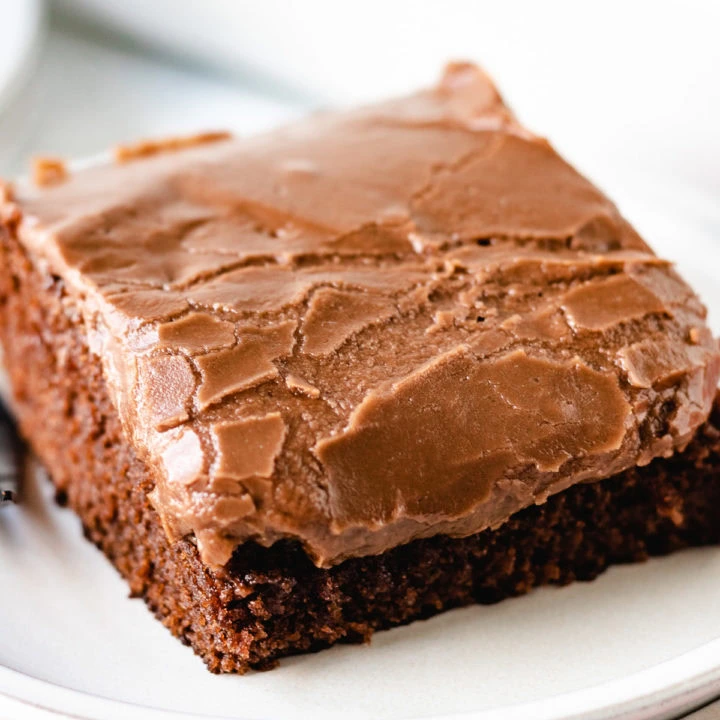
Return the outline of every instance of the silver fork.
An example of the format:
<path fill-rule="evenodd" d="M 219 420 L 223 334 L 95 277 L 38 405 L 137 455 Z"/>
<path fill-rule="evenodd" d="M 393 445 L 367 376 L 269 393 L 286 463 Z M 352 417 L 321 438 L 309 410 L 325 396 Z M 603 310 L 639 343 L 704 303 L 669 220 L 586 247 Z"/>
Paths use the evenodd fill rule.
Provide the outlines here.
<path fill-rule="evenodd" d="M 22 472 L 22 443 L 19 437 L 14 420 L 4 405 L 0 401 L 0 508 L 18 500 L 20 480 Z"/>

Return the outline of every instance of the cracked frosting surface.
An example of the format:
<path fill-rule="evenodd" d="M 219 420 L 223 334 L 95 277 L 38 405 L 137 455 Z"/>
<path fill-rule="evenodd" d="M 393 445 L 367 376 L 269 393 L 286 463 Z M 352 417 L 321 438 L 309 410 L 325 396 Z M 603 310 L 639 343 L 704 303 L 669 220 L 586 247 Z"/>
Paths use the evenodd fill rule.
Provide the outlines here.
<path fill-rule="evenodd" d="M 37 266 L 63 278 L 104 370 L 128 438 L 156 478 L 152 499 L 171 538 L 193 535 L 207 564 L 222 566 L 238 543 L 251 539 L 268 545 L 283 537 L 301 541 L 316 564 L 325 566 L 439 533 L 466 535 L 501 524 L 513 513 L 577 482 L 597 480 L 683 447 L 708 414 L 720 371 L 717 346 L 705 324 L 705 308 L 667 261 L 657 258 L 607 198 L 558 156 L 551 146 L 519 125 L 485 74 L 470 65 L 451 65 L 436 88 L 349 113 L 327 114 L 250 140 L 232 140 L 78 172 L 61 185 L 40 189 L 21 188 L 3 211 L 20 213 L 19 235 Z"/>

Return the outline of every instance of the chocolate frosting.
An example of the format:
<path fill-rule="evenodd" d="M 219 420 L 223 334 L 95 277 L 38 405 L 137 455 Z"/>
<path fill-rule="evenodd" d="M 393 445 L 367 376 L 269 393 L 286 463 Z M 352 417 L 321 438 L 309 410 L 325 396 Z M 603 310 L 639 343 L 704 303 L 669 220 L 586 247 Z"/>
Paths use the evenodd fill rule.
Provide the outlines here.
<path fill-rule="evenodd" d="M 717 346 L 706 326 L 704 307 L 667 262 L 657 258 L 607 198 L 559 157 L 549 144 L 520 126 L 485 75 L 475 67 L 457 63 L 434 89 L 357 111 L 323 115 L 251 140 L 235 140 L 84 170 L 51 188 L 21 188 L 4 203 L 4 215 L 20 213 L 19 235 L 37 266 L 64 279 L 69 295 L 68 312 L 80 313 L 91 350 L 100 357 L 127 436 L 156 478 L 152 499 L 171 538 L 193 536 L 206 563 L 221 567 L 239 542 L 297 539 L 321 567 L 439 533 L 462 536 L 501 524 L 513 513 L 577 482 L 597 480 L 683 447 L 708 415 L 720 368 Z"/>

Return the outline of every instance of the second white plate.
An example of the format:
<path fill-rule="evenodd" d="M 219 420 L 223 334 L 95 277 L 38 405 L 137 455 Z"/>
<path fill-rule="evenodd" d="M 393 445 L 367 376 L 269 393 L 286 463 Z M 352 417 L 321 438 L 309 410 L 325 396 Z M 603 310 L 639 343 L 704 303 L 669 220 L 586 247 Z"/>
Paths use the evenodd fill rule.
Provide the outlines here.
<path fill-rule="evenodd" d="M 35 59 L 41 39 L 44 33 L 45 17 L 43 0 L 24 0 L 20 2 L 6 1 L 0 3 L 0 9 L 2 13 L 2 40 L 0 44 L 0 113 L 24 83 Z"/>

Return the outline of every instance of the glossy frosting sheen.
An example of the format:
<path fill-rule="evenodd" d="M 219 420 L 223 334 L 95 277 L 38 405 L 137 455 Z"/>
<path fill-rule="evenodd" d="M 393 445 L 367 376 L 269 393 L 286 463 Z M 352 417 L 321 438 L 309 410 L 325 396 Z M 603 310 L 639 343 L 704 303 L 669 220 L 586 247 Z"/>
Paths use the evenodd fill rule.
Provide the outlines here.
<path fill-rule="evenodd" d="M 62 277 L 87 329 L 89 346 L 100 358 L 129 439 L 157 478 L 152 499 L 171 538 L 193 534 L 207 563 L 220 567 L 239 542 L 297 538 L 320 566 L 439 533 L 463 535 L 499 525 L 518 510 L 578 482 L 599 479 L 683 447 L 708 414 L 718 378 L 718 349 L 705 324 L 705 309 L 668 263 L 656 257 L 606 197 L 561 159 L 547 142 L 521 128 L 484 74 L 469 65 L 454 65 L 435 89 L 351 113 L 325 115 L 251 140 L 231 141 L 79 172 L 59 187 L 17 192 L 21 239 L 38 266 Z"/>

